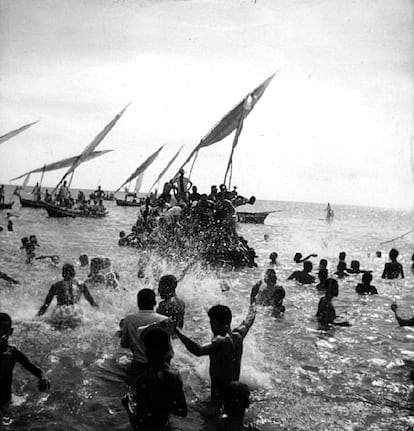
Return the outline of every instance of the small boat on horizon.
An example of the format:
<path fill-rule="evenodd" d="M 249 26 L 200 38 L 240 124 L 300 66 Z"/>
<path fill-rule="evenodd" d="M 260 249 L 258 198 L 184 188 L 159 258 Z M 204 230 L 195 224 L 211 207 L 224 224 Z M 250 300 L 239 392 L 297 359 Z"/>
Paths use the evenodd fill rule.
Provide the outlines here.
<path fill-rule="evenodd" d="M 13 205 L 14 205 L 14 201 L 6 203 L 0 203 L 0 210 L 3 209 L 12 209 Z"/>

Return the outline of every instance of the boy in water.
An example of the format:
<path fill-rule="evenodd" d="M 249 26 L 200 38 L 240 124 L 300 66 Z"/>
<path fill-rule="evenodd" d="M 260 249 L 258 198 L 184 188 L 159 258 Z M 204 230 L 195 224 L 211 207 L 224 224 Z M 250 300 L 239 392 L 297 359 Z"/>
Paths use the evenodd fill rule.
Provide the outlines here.
<path fill-rule="evenodd" d="M 221 414 L 217 422 L 216 431 L 260 431 L 255 425 L 251 424 L 245 425 L 244 420 L 245 410 L 249 407 L 250 403 L 249 401 L 250 393 L 249 387 L 245 384 L 237 381 L 233 381 L 225 388 L 223 402 L 223 414 Z"/>
<path fill-rule="evenodd" d="M 399 277 L 404 278 L 404 274 L 402 265 L 397 261 L 397 258 L 399 254 L 398 250 L 394 249 L 390 249 L 389 256 L 391 262 L 386 263 L 382 274 L 382 278 L 385 279 L 395 279 Z"/>
<path fill-rule="evenodd" d="M 26 237 L 21 238 L 22 245 L 20 248 L 25 250 L 26 254 L 26 259 L 25 263 L 28 264 L 32 263 L 36 256 L 35 253 L 35 247 L 33 243 Z"/>
<path fill-rule="evenodd" d="M 177 326 L 182 330 L 184 323 L 185 307 L 185 303 L 180 299 L 176 296 L 177 278 L 173 275 L 166 275 L 160 278 L 159 284 L 158 291 L 162 300 L 159 304 L 156 310 L 157 313 L 168 317 L 172 320 L 176 322 Z"/>
<path fill-rule="evenodd" d="M 332 303 L 332 299 L 338 296 L 338 283 L 335 279 L 329 278 L 326 282 L 326 291 L 325 296 L 320 299 L 316 316 L 320 325 L 320 329 L 325 330 L 329 330 L 331 325 L 340 326 L 351 326 L 347 321 L 339 322 L 335 322 L 336 317 L 337 318 L 335 309 Z"/>
<path fill-rule="evenodd" d="M 326 268 L 321 268 L 318 273 L 319 281 L 319 282 L 316 286 L 316 288 L 320 291 L 325 291 L 326 289 L 326 282 L 328 278 L 328 272 Z"/>
<path fill-rule="evenodd" d="M 136 408 L 131 405 L 127 395 L 121 400 L 127 411 L 133 429 L 138 431 L 166 431 L 171 429 L 169 426 L 169 415 L 172 414 L 184 417 L 187 416 L 188 409 L 183 390 L 183 384 L 179 373 L 170 368 L 168 361 L 170 349 L 169 337 L 166 331 L 158 327 L 150 327 L 143 335 L 143 341 L 145 349 L 145 353 L 148 360 L 148 369 L 139 375 L 136 384 Z"/>
<path fill-rule="evenodd" d="M 293 259 L 295 263 L 302 263 L 309 260 L 312 257 L 317 257 L 317 254 L 311 254 L 304 258 L 303 257 L 301 253 L 297 252 L 295 254 Z"/>
<path fill-rule="evenodd" d="M 310 274 L 313 268 L 312 262 L 306 260 L 306 261 L 303 262 L 303 270 L 301 271 L 294 271 L 288 278 L 288 280 L 295 280 L 301 283 L 302 284 L 310 284 L 314 283 L 315 279 L 315 277 Z"/>
<path fill-rule="evenodd" d="M 98 306 L 94 300 L 87 287 L 85 284 L 80 284 L 74 279 L 75 275 L 75 270 L 73 265 L 67 263 L 63 265 L 62 272 L 63 280 L 60 281 L 52 285 L 45 299 L 44 304 L 39 308 L 38 316 L 43 315 L 47 310 L 54 296 L 56 296 L 58 307 L 65 306 L 72 306 L 79 302 L 82 295 L 83 294 L 87 300 L 93 307 L 97 308 Z"/>
<path fill-rule="evenodd" d="M 50 384 L 48 380 L 43 377 L 42 370 L 36 366 L 19 350 L 15 347 L 8 344 L 8 340 L 13 332 L 12 321 L 10 316 L 5 313 L 0 313 L 0 428 L 2 427 L 1 420 L 10 401 L 11 401 L 12 391 L 13 368 L 17 362 L 39 379 L 38 384 L 39 390 L 43 392 L 50 388 Z"/>
<path fill-rule="evenodd" d="M 208 314 L 213 335 L 212 342 L 202 345 L 192 340 L 186 336 L 176 327 L 175 332 L 186 348 L 192 353 L 197 356 L 210 356 L 211 398 L 216 407 L 220 407 L 222 403 L 225 388 L 230 382 L 239 380 L 243 347 L 243 341 L 254 322 L 256 315 L 256 297 L 259 291 L 261 280 L 253 286 L 250 296 L 250 304 L 249 311 L 244 321 L 236 329 L 231 329 L 232 314 L 230 309 L 226 306 L 222 305 L 216 305 L 209 309 Z"/>
<path fill-rule="evenodd" d="M 280 264 L 277 262 L 278 254 L 279 253 L 273 252 L 272 252 L 269 256 L 270 261 L 269 264 L 278 266 Z"/>
<path fill-rule="evenodd" d="M 340 279 L 344 278 L 350 275 L 346 272 L 346 265 L 345 261 L 339 261 L 339 262 L 337 266 L 337 270 L 335 273 L 335 275 Z"/>
<path fill-rule="evenodd" d="M 273 306 L 275 314 L 279 314 L 285 311 L 285 308 L 283 304 L 283 300 L 285 296 L 285 291 L 283 287 L 277 285 L 277 278 L 276 274 L 274 270 L 270 268 L 266 271 L 264 279 L 265 287 L 259 291 L 257 302 L 258 303 L 265 306 Z"/>
<path fill-rule="evenodd" d="M 397 303 L 393 303 L 392 305 L 391 303 L 391 309 L 394 313 L 397 321 L 400 326 L 414 326 L 414 317 L 413 317 L 409 319 L 404 319 L 399 316 L 398 315 L 397 310 L 398 308 Z"/>
<path fill-rule="evenodd" d="M 375 286 L 371 285 L 371 282 L 373 278 L 372 274 L 369 272 L 365 272 L 362 276 L 362 283 L 359 283 L 356 287 L 355 291 L 359 294 L 378 294 L 378 292 Z"/>

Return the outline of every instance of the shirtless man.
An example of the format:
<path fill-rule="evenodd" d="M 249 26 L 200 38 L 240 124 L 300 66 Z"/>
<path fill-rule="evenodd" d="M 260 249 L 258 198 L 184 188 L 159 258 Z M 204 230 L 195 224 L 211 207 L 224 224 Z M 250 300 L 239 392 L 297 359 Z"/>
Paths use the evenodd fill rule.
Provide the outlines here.
<path fill-rule="evenodd" d="M 398 250 L 394 249 L 390 249 L 389 256 L 391 262 L 386 263 L 382 274 L 382 278 L 385 279 L 395 279 L 399 277 L 404 278 L 404 274 L 402 265 L 397 261 L 398 256 L 399 254 Z"/>
<path fill-rule="evenodd" d="M 315 279 L 315 277 L 310 274 L 313 268 L 312 262 L 308 261 L 304 261 L 306 262 L 303 262 L 303 270 L 301 271 L 294 271 L 288 278 L 288 280 L 295 280 L 301 283 L 302 284 L 310 284 L 314 283 Z"/>

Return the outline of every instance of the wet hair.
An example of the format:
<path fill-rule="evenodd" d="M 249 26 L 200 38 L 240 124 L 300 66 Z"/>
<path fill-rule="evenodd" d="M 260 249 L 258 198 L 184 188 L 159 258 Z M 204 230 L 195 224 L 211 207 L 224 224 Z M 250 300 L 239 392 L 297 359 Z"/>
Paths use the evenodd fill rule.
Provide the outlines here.
<path fill-rule="evenodd" d="M 319 266 L 322 270 L 322 268 L 326 268 L 328 263 L 326 259 L 321 259 L 319 263 Z"/>
<path fill-rule="evenodd" d="M 7 324 L 10 329 L 12 325 L 12 320 L 9 314 L 1 312 L 0 313 L 0 324 Z"/>
<path fill-rule="evenodd" d="M 345 261 L 341 260 L 342 261 L 339 261 L 337 266 L 337 270 L 339 271 L 343 270 L 342 271 L 346 270 L 346 265 Z"/>
<path fill-rule="evenodd" d="M 230 414 L 239 414 L 243 412 L 250 405 L 249 401 L 250 393 L 249 387 L 245 384 L 238 381 L 232 381 L 224 388 L 223 395 L 223 400 L 225 413 Z"/>
<path fill-rule="evenodd" d="M 152 289 L 144 288 L 139 291 L 137 295 L 137 301 L 139 309 L 146 310 L 153 309 L 156 303 L 155 298 L 155 293 Z"/>
<path fill-rule="evenodd" d="M 157 362 L 163 362 L 165 355 L 169 352 L 170 348 L 169 341 L 169 337 L 166 331 L 159 327 L 151 327 L 143 333 L 143 340 L 146 354 L 147 358 L 150 363 Z"/>
<path fill-rule="evenodd" d="M 339 253 L 339 260 L 345 260 L 346 256 L 346 252 L 343 251 Z"/>
<path fill-rule="evenodd" d="M 73 265 L 69 263 L 65 263 L 62 268 L 62 275 L 65 280 L 70 279 L 75 277 L 75 270 Z"/>
<path fill-rule="evenodd" d="M 380 251 L 376 251 L 376 255 L 377 257 L 381 257 L 382 256 L 382 252 Z M 414 255 L 413 256 L 414 258 Z"/>
<path fill-rule="evenodd" d="M 277 259 L 278 255 L 278 254 L 279 253 L 273 252 L 269 255 L 269 259 L 273 261 L 275 261 Z"/>
<path fill-rule="evenodd" d="M 350 266 L 353 270 L 358 270 L 359 272 L 360 266 L 360 262 L 357 260 L 352 260 Z"/>
<path fill-rule="evenodd" d="M 394 248 L 392 248 L 389 253 L 389 256 L 391 260 L 393 260 L 397 258 L 399 254 L 398 250 Z"/>
<path fill-rule="evenodd" d="M 175 276 L 170 274 L 168 275 L 162 276 L 159 281 L 159 289 L 162 290 L 169 292 L 175 291 L 175 290 L 177 286 L 177 280 Z"/>
<path fill-rule="evenodd" d="M 231 311 L 228 306 L 220 305 L 215 305 L 208 310 L 208 315 L 211 320 L 215 320 L 219 322 L 221 325 L 226 326 L 230 326 L 232 319 L 232 315 Z"/>
<path fill-rule="evenodd" d="M 369 272 L 364 272 L 362 276 L 362 282 L 363 284 L 370 283 L 372 281 L 373 277 L 371 273 Z"/>
<path fill-rule="evenodd" d="M 303 262 L 303 269 L 308 272 L 312 271 L 313 267 L 313 265 L 311 261 L 307 261 Z"/>
<path fill-rule="evenodd" d="M 318 276 L 321 281 L 326 281 L 328 278 L 328 272 L 326 268 L 321 268 L 318 273 Z"/>
<path fill-rule="evenodd" d="M 325 285 L 326 291 L 326 296 L 331 296 L 329 297 L 337 296 L 338 290 L 338 284 L 337 280 L 332 278 L 328 278 L 326 281 Z M 334 291 L 336 291 L 336 295 L 333 295 Z"/>
<path fill-rule="evenodd" d="M 296 254 L 295 252 L 294 259 L 293 257 L 294 262 L 299 263 L 299 262 L 301 259 L 302 258 L 302 254 L 298 252 Z"/>
<path fill-rule="evenodd" d="M 266 282 L 270 282 L 271 284 L 275 284 L 277 281 L 277 277 L 275 272 L 274 269 L 270 268 L 266 270 L 265 277 L 264 277 Z"/>

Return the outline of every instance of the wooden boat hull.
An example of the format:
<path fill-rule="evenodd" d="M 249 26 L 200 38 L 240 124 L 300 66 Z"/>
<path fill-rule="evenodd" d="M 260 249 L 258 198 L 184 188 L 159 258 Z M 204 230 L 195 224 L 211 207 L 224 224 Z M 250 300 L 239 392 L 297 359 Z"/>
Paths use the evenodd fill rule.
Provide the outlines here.
<path fill-rule="evenodd" d="M 138 202 L 125 201 L 125 200 L 120 199 L 116 199 L 116 205 L 120 206 L 131 207 L 138 207 L 142 206 L 142 203 Z"/>
<path fill-rule="evenodd" d="M 14 201 L 13 201 L 9 203 L 0 203 L 0 210 L 3 209 L 12 209 L 12 207 L 14 203 Z"/>
<path fill-rule="evenodd" d="M 68 209 L 53 205 L 48 204 L 47 203 L 45 207 L 48 213 L 49 217 L 59 217 L 57 218 L 69 217 L 76 218 L 74 217 L 91 218 L 100 218 L 105 217 L 108 213 L 107 211 L 92 213 L 85 211 L 76 210 Z"/>
<path fill-rule="evenodd" d="M 239 212 L 237 213 L 238 217 L 238 221 L 242 223 L 248 223 L 263 224 L 266 218 L 271 212 L 272 211 L 268 212 Z"/>
<path fill-rule="evenodd" d="M 43 201 L 37 201 L 30 199 L 25 199 L 19 196 L 21 206 L 23 207 L 38 208 L 44 208 L 46 205 L 47 204 Z"/>

